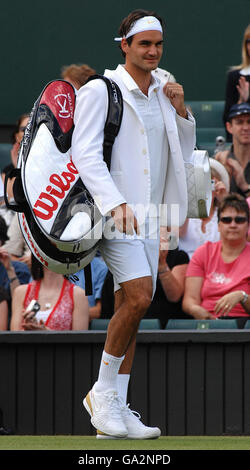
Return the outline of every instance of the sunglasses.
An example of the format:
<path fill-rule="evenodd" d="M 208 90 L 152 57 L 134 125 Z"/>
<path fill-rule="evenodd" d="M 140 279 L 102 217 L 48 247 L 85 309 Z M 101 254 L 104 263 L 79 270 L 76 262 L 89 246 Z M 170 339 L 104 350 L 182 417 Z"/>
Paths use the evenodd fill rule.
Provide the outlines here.
<path fill-rule="evenodd" d="M 241 216 L 232 217 L 230 216 L 225 216 L 218 219 L 224 224 L 229 224 L 233 221 L 237 224 L 242 224 L 248 221 L 247 217 Z"/>
<path fill-rule="evenodd" d="M 19 127 L 19 132 L 24 132 L 26 128 L 26 126 L 23 126 Z"/>

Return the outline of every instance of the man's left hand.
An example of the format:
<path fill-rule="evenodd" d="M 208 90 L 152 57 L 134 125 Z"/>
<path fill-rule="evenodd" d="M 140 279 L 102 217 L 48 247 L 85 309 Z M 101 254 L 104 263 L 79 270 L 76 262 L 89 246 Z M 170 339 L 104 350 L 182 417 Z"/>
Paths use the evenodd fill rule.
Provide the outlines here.
<path fill-rule="evenodd" d="M 165 94 L 170 101 L 172 105 L 176 110 L 177 114 L 184 118 L 187 118 L 187 112 L 184 101 L 184 91 L 182 85 L 179 84 L 174 82 L 168 82 L 164 85 L 163 90 Z"/>

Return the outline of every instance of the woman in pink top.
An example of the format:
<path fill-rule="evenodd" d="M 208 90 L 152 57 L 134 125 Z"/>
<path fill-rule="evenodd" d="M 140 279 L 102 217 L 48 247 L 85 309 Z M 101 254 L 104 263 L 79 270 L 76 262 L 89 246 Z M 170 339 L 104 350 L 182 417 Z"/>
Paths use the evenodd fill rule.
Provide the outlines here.
<path fill-rule="evenodd" d="M 196 250 L 188 266 L 186 275 L 185 290 L 183 301 L 183 307 L 184 311 L 197 319 L 206 319 L 224 316 L 231 317 L 250 317 L 250 243 L 247 242 L 247 238 L 249 225 L 249 208 L 246 200 L 237 194 L 229 194 L 222 202 L 218 211 L 218 227 L 220 234 L 220 241 L 216 242 L 207 242 Z"/>
<path fill-rule="evenodd" d="M 12 300 L 12 311 L 10 329 L 13 330 L 84 330 L 88 329 L 89 317 L 88 301 L 83 289 L 73 284 L 61 274 L 54 273 L 45 268 L 32 256 L 32 265 L 31 270 L 33 278 L 32 282 L 28 284 L 19 286 L 15 289 Z M 36 300 L 40 304 L 40 309 L 33 320 L 25 315 L 25 311 L 32 300 Z"/>

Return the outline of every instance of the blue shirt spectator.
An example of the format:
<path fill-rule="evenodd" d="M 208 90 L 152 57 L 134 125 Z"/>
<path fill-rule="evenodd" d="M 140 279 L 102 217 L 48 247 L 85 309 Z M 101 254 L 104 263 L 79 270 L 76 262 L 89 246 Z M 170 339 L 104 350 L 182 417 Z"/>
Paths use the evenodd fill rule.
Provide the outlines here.
<path fill-rule="evenodd" d="M 108 269 L 105 263 L 100 255 L 96 255 L 91 262 L 91 273 L 93 294 L 88 297 L 88 301 L 90 309 L 89 314 L 90 312 L 90 319 L 99 317 L 101 313 L 101 301 L 102 289 L 103 285 Z M 79 279 L 74 281 L 74 283 L 84 289 L 85 289 L 85 283 L 84 270 L 80 270 L 80 271 L 74 274 Z"/>
<path fill-rule="evenodd" d="M 29 269 L 27 265 L 24 263 L 16 261 L 12 261 L 11 264 L 13 265 L 15 272 L 20 284 L 24 284 L 29 283 L 31 274 Z M 8 276 L 7 271 L 5 267 L 1 262 L 0 265 L 0 286 L 2 286 L 10 295 L 10 280 Z"/>

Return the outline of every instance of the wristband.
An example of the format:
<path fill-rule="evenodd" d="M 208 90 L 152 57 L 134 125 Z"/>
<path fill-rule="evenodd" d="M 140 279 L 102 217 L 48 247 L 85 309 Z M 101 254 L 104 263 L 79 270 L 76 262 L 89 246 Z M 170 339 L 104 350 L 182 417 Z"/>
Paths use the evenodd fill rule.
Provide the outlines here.
<path fill-rule="evenodd" d="M 14 277 L 10 279 L 9 280 L 10 284 L 11 283 L 16 280 L 17 280 L 17 276 Z"/>
<path fill-rule="evenodd" d="M 166 268 L 162 271 L 157 273 L 160 275 L 165 273 L 171 270 L 170 269 L 167 265 Z"/>
<path fill-rule="evenodd" d="M 243 298 L 240 302 L 242 305 L 245 304 L 248 299 L 248 295 L 245 291 L 241 291 L 242 295 L 243 293 Z"/>

